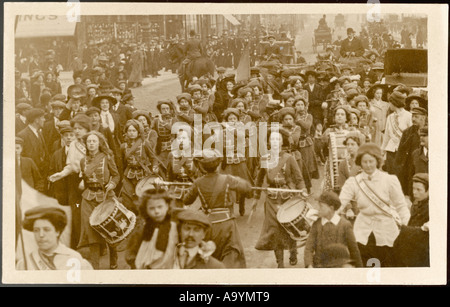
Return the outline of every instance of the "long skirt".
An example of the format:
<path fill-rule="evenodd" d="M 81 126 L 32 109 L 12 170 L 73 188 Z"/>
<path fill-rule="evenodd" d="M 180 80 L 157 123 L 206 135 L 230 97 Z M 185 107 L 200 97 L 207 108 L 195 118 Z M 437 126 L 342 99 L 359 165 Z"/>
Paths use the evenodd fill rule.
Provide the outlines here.
<path fill-rule="evenodd" d="M 223 222 L 213 224 L 212 227 L 208 232 L 206 236 L 206 240 L 212 240 L 216 245 L 216 249 L 212 256 L 221 261 L 222 261 L 227 268 L 246 268 L 246 263 L 243 246 L 240 237 L 237 225 L 235 219 L 231 219 Z"/>
<path fill-rule="evenodd" d="M 262 230 L 259 238 L 255 247 L 258 250 L 278 250 L 276 249 L 290 250 L 295 242 L 289 235 L 282 225 L 278 222 L 277 217 L 278 207 L 282 205 L 285 201 L 280 198 L 276 199 L 271 199 L 267 197 L 266 200 L 264 209 L 265 217 Z"/>
<path fill-rule="evenodd" d="M 78 244 L 78 248 L 85 247 L 94 244 L 105 244 L 105 240 L 95 229 L 91 227 L 89 219 L 93 211 L 100 203 L 95 200 L 88 201 L 83 197 L 81 204 L 81 226 L 80 239 Z"/>
<path fill-rule="evenodd" d="M 120 194 L 122 199 L 122 203 L 126 208 L 130 210 L 136 214 L 138 213 L 138 207 L 136 203 L 137 199 L 135 192 L 138 181 L 137 179 L 130 179 L 126 177 L 123 177 L 122 184 L 122 186 Z"/>
<path fill-rule="evenodd" d="M 317 162 L 316 156 L 314 151 L 314 147 L 312 145 L 310 146 L 302 147 L 300 148 L 300 152 L 302 156 L 302 158 L 306 167 L 311 179 L 319 179 L 318 165 Z"/>

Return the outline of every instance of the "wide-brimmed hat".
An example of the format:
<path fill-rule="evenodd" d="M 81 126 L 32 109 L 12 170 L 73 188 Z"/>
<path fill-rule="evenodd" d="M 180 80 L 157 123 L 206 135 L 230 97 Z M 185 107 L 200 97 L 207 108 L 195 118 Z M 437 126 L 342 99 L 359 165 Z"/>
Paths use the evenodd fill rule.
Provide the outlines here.
<path fill-rule="evenodd" d="M 226 120 L 230 114 L 234 114 L 237 118 L 239 118 L 240 112 L 238 109 L 234 108 L 227 108 L 223 113 L 223 118 Z"/>
<path fill-rule="evenodd" d="M 67 90 L 67 96 L 70 98 L 78 99 L 86 96 L 87 94 L 86 87 L 82 85 L 78 84 L 74 84 L 70 86 L 69 86 Z"/>
<path fill-rule="evenodd" d="M 427 109 L 428 105 L 428 103 L 426 99 L 418 95 L 413 94 L 408 96 L 407 96 L 405 100 L 405 104 L 409 109 L 410 104 L 412 100 L 417 100 L 421 108 Z"/>
<path fill-rule="evenodd" d="M 107 99 L 109 101 L 110 105 L 110 107 L 114 106 L 117 102 L 116 98 L 113 97 L 109 95 L 102 95 L 95 97 L 92 101 L 92 106 L 96 107 L 100 109 L 100 103 L 103 99 Z"/>

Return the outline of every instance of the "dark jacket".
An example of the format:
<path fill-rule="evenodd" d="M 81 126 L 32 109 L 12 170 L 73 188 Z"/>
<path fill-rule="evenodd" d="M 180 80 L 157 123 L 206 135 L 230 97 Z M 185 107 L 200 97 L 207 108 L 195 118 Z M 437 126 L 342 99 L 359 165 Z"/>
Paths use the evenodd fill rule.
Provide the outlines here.
<path fill-rule="evenodd" d="M 40 186 L 43 182 L 41 176 L 37 167 L 33 160 L 30 158 L 25 157 L 21 157 L 20 160 L 20 166 L 22 178 L 23 179 L 34 189 L 42 191 L 44 187 Z"/>
<path fill-rule="evenodd" d="M 48 157 L 48 153 L 44 138 L 40 132 L 38 137 L 36 136 L 29 126 L 28 126 L 17 135 L 22 138 L 24 141 L 22 155 L 24 157 L 28 157 L 32 159 L 38 168 L 42 176 L 45 177 L 47 174 Z"/>
<path fill-rule="evenodd" d="M 52 119 L 46 122 L 45 123 L 42 132 L 46 144 L 47 150 L 49 154 L 53 153 L 53 146 L 55 142 L 61 139 L 60 135 L 55 126 L 55 123 L 53 117 Z"/>
<path fill-rule="evenodd" d="M 404 130 L 402 135 L 396 155 L 395 163 L 396 167 L 396 173 L 399 179 L 402 186 L 402 189 L 405 195 L 410 195 L 410 187 L 413 174 L 414 176 L 414 171 L 412 167 L 413 162 L 412 155 L 413 151 L 420 147 L 420 137 L 418 133 L 418 127 L 414 125 Z"/>
<path fill-rule="evenodd" d="M 352 41 L 351 41 L 347 38 L 342 41 L 340 52 L 340 55 L 344 57 L 346 56 L 346 52 L 355 52 L 355 57 L 359 57 L 363 56 L 364 52 L 364 48 L 360 39 L 354 37 Z"/>
<path fill-rule="evenodd" d="M 313 117 L 314 118 L 314 122 L 320 121 L 322 122 L 324 117 L 323 114 L 322 105 L 324 97 L 323 96 L 324 92 L 322 88 L 319 84 L 315 83 L 314 88 L 312 92 L 311 90 L 308 83 L 304 84 L 304 88 L 308 93 L 309 104 L 308 111 Z"/>
<path fill-rule="evenodd" d="M 419 147 L 419 148 L 414 151 L 413 151 L 412 155 L 413 165 L 413 174 L 422 173 L 428 173 L 428 160 L 429 162 L 428 156 L 425 156 L 423 149 L 423 147 Z"/>

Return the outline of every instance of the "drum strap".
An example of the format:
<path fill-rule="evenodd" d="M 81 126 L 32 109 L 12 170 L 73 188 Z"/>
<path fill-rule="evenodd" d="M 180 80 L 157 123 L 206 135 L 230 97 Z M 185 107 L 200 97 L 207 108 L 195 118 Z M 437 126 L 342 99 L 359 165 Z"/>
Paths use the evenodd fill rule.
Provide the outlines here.
<path fill-rule="evenodd" d="M 394 209 L 385 201 L 374 192 L 371 188 L 367 182 L 367 181 L 362 178 L 362 174 L 360 174 L 355 177 L 355 179 L 358 185 L 361 190 L 372 202 L 374 204 L 380 209 L 387 215 L 393 218 L 397 224 L 397 225 L 401 226 L 402 224 L 401 220 L 398 214 L 395 209 Z"/>
<path fill-rule="evenodd" d="M 140 139 L 138 139 L 132 146 L 130 150 L 131 151 L 128 151 L 125 155 L 125 159 L 128 160 L 128 159 L 132 154 L 136 152 L 136 151 L 140 146 L 142 144 L 142 140 Z"/>

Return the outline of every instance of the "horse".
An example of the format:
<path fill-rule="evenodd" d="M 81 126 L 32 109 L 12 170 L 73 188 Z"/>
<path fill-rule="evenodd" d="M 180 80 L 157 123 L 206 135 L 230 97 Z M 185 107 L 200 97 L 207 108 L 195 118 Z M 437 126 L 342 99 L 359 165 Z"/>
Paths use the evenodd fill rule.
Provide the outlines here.
<path fill-rule="evenodd" d="M 204 76 L 210 79 L 214 77 L 215 67 L 215 63 L 208 57 L 204 56 L 195 59 L 191 61 L 186 65 L 184 60 L 179 67 L 178 72 L 181 87 L 183 92 L 187 88 L 188 84 L 194 77 L 199 78 Z"/>

